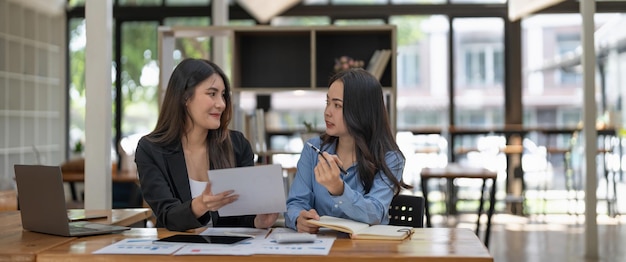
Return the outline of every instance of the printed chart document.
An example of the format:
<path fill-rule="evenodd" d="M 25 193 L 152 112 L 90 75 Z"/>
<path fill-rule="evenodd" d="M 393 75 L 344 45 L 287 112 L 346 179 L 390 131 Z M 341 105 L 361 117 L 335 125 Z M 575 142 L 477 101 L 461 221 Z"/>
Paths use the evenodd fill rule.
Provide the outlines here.
<path fill-rule="evenodd" d="M 183 244 L 156 244 L 152 243 L 157 239 L 131 238 L 127 238 L 102 248 L 93 252 L 93 254 L 142 254 L 163 255 L 167 255 L 172 254 L 185 245 Z"/>
<path fill-rule="evenodd" d="M 404 226 L 382 225 L 372 225 L 347 219 L 328 216 L 321 216 L 319 221 L 311 219 L 307 222 L 320 226 L 343 232 L 348 233 L 352 239 L 388 240 L 403 240 L 410 236 L 413 228 Z"/>
<path fill-rule="evenodd" d="M 218 210 L 219 216 L 235 216 L 274 213 L 281 213 L 286 211 L 286 201 L 283 181 L 282 168 L 280 164 L 273 165 L 264 165 L 223 169 L 210 170 L 208 174 L 211 184 L 211 189 L 213 193 L 218 193 L 229 190 L 234 190 L 234 194 L 239 194 L 238 200 L 223 207 Z"/>
<path fill-rule="evenodd" d="M 275 228 L 270 234 L 258 235 L 254 238 L 245 240 L 232 245 L 200 245 L 196 244 L 192 245 L 186 245 L 178 250 L 174 255 L 246 255 L 263 254 L 286 255 L 319 255 L 321 256 L 328 255 L 336 238 L 333 236 L 318 236 L 316 240 L 312 243 L 278 244 L 272 235 L 276 233 L 289 232 L 296 232 L 286 228 Z"/>
<path fill-rule="evenodd" d="M 128 254 L 175 255 L 226 255 L 247 256 L 257 254 L 298 255 L 328 255 L 336 238 L 333 236 L 318 236 L 314 243 L 278 244 L 273 236 L 277 233 L 292 233 L 296 231 L 286 228 L 261 229 L 241 228 L 215 228 L 208 229 L 200 234 L 208 234 L 212 235 L 217 234 L 229 235 L 234 234 L 248 234 L 253 237 L 233 244 L 211 244 L 153 243 L 157 238 L 132 238 L 124 239 L 93 252 L 93 254 Z"/>

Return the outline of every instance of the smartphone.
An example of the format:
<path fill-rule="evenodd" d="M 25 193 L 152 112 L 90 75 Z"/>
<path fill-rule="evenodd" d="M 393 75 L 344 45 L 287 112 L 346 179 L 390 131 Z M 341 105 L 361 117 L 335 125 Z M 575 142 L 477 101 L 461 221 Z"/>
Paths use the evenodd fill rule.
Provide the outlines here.
<path fill-rule="evenodd" d="M 240 236 L 224 236 L 204 235 L 182 234 L 179 234 L 164 238 L 157 240 L 155 240 L 154 243 L 177 243 L 200 244 L 233 244 L 250 238 L 252 237 Z"/>

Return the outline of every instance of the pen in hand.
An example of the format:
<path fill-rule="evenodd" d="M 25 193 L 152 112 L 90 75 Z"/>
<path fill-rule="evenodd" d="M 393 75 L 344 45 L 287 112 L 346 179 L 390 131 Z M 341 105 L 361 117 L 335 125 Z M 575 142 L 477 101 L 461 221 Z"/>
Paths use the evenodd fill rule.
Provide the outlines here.
<path fill-rule="evenodd" d="M 324 156 L 322 153 L 322 151 L 309 142 L 307 142 L 307 146 L 308 145 L 320 155 L 324 159 L 328 162 L 328 161 Z M 337 166 L 342 174 L 347 175 L 347 171 L 344 169 L 338 164 L 337 165 Z"/>
<path fill-rule="evenodd" d="M 272 232 L 274 228 L 270 228 L 265 236 L 265 239 L 267 239 L 270 235 Z"/>

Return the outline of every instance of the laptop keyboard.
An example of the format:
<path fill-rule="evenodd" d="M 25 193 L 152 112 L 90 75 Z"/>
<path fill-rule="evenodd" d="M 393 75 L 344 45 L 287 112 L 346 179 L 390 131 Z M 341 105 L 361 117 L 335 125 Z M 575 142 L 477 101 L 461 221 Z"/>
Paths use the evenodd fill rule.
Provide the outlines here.
<path fill-rule="evenodd" d="M 97 229 L 80 226 L 78 226 L 70 225 L 70 232 L 75 233 L 86 233 L 91 232 L 98 231 Z"/>
<path fill-rule="evenodd" d="M 72 233 L 83 233 L 96 232 L 100 232 L 109 231 L 107 232 L 122 231 L 130 228 L 126 227 L 118 226 L 103 224 L 95 223 L 80 221 L 78 222 L 73 222 L 69 224 L 71 234 Z"/>

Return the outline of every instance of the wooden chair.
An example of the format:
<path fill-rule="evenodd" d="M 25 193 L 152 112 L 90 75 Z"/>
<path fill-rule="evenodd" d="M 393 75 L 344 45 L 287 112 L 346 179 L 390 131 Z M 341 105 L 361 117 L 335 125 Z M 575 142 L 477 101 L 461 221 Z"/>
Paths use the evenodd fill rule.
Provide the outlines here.
<path fill-rule="evenodd" d="M 404 195 L 399 195 L 394 197 L 389 208 L 389 225 L 406 226 L 410 226 L 416 228 L 422 228 L 424 225 L 424 211 L 425 203 L 424 198 L 420 196 Z"/>

